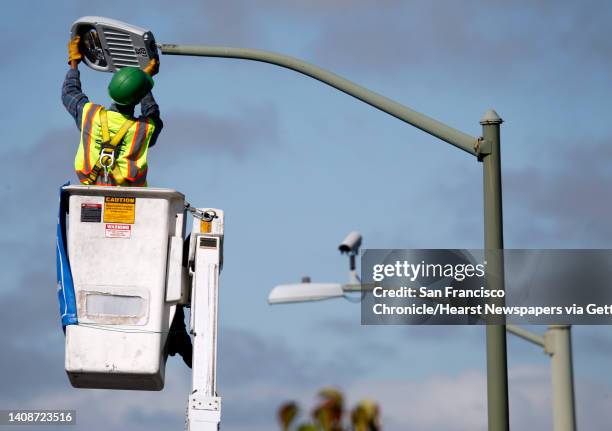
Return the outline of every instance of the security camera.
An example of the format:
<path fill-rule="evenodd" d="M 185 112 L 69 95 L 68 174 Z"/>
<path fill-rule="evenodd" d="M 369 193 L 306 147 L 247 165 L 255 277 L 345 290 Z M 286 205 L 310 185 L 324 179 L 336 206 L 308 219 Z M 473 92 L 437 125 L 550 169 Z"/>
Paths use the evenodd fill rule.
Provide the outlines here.
<path fill-rule="evenodd" d="M 358 254 L 360 246 L 362 241 L 362 237 L 360 233 L 355 231 L 351 231 L 346 237 L 339 246 L 339 251 L 343 254 L 349 254 L 354 255 Z"/>
<path fill-rule="evenodd" d="M 340 252 L 343 254 L 347 254 L 349 258 L 349 263 L 350 277 L 351 283 L 359 282 L 359 278 L 356 273 L 356 256 L 358 255 L 359 251 L 362 241 L 362 237 L 360 233 L 355 231 L 351 231 L 345 238 L 338 247 Z"/>

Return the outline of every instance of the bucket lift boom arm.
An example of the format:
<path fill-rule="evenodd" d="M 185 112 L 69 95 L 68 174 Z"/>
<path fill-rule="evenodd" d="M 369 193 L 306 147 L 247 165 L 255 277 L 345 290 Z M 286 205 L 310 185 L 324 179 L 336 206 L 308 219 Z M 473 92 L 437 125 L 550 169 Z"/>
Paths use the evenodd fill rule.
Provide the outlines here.
<path fill-rule="evenodd" d="M 189 398 L 187 418 L 187 431 L 215 431 L 219 429 L 221 409 L 221 398 L 217 395 L 216 386 L 218 297 L 219 277 L 222 266 L 223 246 L 223 234 L 224 215 L 222 209 L 199 209 L 202 214 L 209 215 L 210 220 L 203 218 L 199 220 L 195 219 L 190 240 L 189 265 L 192 282 L 191 299 L 191 313 L 190 328 L 193 335 L 192 388 Z"/>

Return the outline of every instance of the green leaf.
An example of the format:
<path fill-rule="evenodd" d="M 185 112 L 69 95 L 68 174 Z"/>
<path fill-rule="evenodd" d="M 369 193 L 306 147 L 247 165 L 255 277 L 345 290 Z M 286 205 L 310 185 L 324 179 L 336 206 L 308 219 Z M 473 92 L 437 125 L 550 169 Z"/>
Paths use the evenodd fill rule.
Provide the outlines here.
<path fill-rule="evenodd" d="M 297 416 L 299 412 L 299 408 L 296 402 L 291 401 L 282 405 L 278 410 L 277 416 L 280 424 L 283 431 L 288 431 L 291 424 Z"/>

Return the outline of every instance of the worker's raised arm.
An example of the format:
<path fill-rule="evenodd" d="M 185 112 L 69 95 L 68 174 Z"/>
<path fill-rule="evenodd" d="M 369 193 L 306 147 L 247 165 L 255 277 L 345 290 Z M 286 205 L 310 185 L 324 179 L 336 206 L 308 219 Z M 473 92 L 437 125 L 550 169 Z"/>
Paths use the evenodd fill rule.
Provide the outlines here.
<path fill-rule="evenodd" d="M 87 96 L 81 91 L 80 73 L 78 69 L 78 64 L 82 59 L 78 46 L 80 38 L 77 36 L 71 40 L 68 46 L 69 55 L 68 60 L 70 67 L 66 75 L 62 88 L 62 101 L 66 109 L 75 120 L 77 126 L 80 131 L 81 125 L 81 118 L 83 107 L 89 100 Z"/>
<path fill-rule="evenodd" d="M 161 120 L 159 106 L 155 100 L 151 92 L 149 92 L 141 101 L 141 110 L 142 116 L 152 120 L 155 126 L 155 129 L 152 136 L 150 141 L 149 146 L 150 147 L 154 146 L 159 135 L 163 127 L 163 121 Z"/>
<path fill-rule="evenodd" d="M 143 116 L 152 120 L 155 126 L 155 129 L 148 147 L 155 145 L 157 138 L 163 127 L 163 123 L 160 116 L 159 106 L 155 100 L 151 91 L 141 99 L 141 112 Z M 148 65 L 143 70 L 151 76 L 155 76 L 159 71 L 159 60 L 152 58 Z"/>

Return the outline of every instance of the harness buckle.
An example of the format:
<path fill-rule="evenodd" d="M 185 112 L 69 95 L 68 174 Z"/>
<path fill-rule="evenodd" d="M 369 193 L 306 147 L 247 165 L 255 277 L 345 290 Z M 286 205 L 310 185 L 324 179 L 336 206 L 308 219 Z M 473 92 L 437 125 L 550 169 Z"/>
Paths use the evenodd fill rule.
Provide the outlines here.
<path fill-rule="evenodd" d="M 100 153 L 99 162 L 103 169 L 104 173 L 104 183 L 108 185 L 108 180 L 109 174 L 115 162 L 115 150 L 108 148 L 103 148 Z"/>
<path fill-rule="evenodd" d="M 111 149 L 105 148 L 100 151 L 99 161 L 102 166 L 106 168 L 112 168 L 115 162 L 115 151 Z"/>

